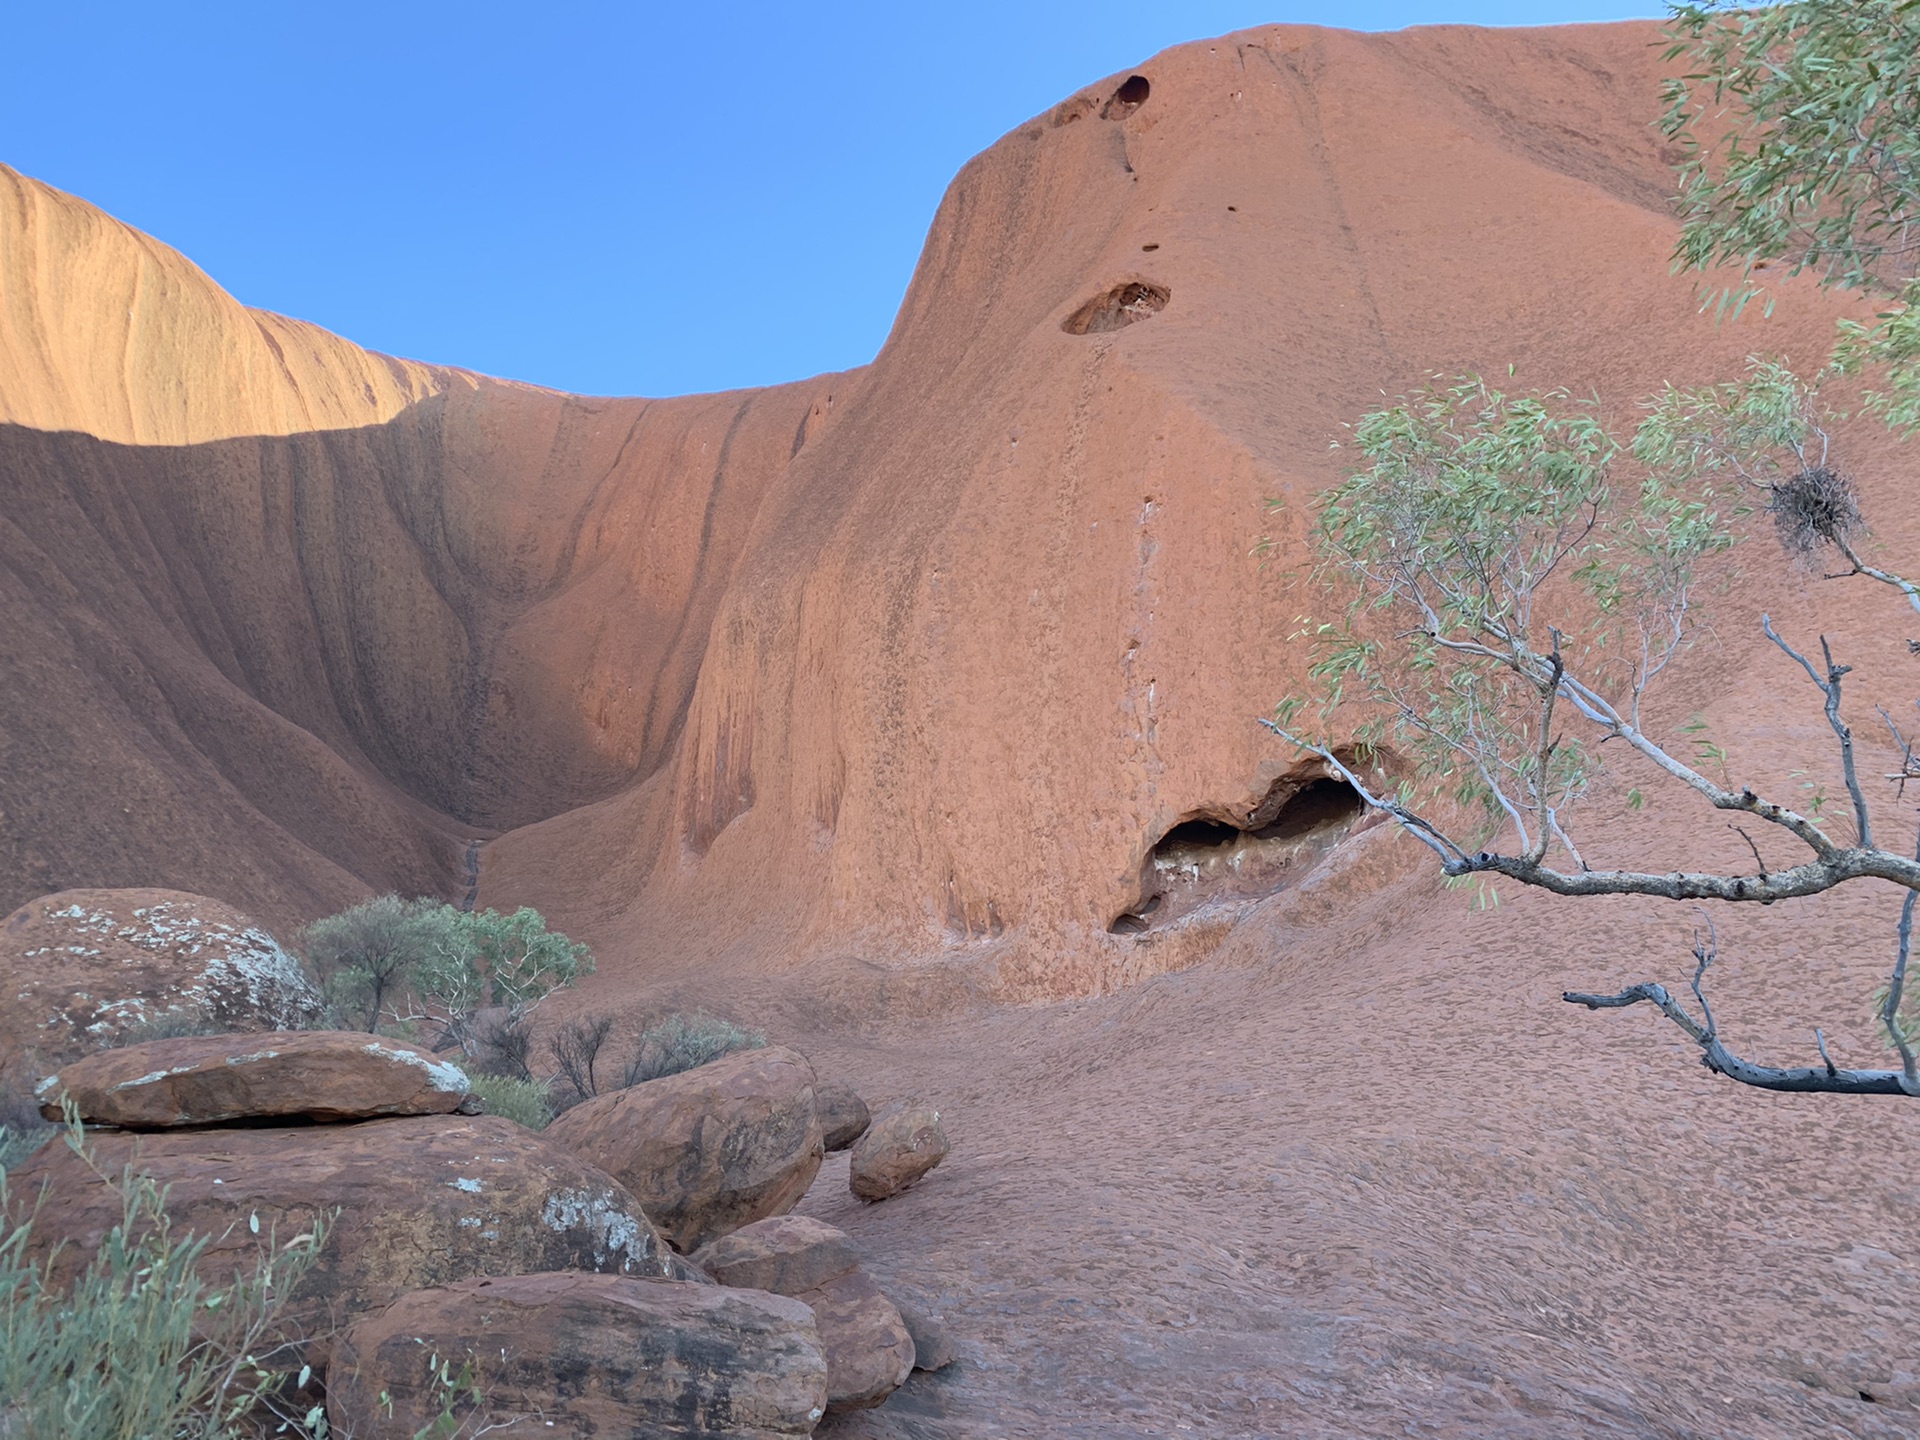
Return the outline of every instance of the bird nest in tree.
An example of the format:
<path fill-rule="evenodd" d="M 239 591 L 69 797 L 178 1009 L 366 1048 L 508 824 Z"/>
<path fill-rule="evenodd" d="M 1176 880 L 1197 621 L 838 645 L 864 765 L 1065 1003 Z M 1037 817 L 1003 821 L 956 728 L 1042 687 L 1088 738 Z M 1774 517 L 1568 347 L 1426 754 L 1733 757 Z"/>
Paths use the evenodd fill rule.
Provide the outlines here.
<path fill-rule="evenodd" d="M 1850 540 L 1863 523 L 1853 481 L 1843 473 L 1823 466 L 1805 470 L 1772 487 L 1767 509 L 1773 518 L 1782 547 L 1795 558 L 1809 558 L 1823 546 Z"/>

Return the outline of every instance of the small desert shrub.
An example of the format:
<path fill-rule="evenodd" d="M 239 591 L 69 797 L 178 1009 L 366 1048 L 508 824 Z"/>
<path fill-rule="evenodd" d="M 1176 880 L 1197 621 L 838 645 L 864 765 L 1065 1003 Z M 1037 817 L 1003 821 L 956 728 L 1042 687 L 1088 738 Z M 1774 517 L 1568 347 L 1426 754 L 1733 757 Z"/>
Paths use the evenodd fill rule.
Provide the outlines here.
<path fill-rule="evenodd" d="M 550 1100 L 548 1085 L 538 1081 L 482 1073 L 471 1073 L 472 1091 L 484 1105 L 485 1113 L 504 1117 L 533 1130 L 544 1129 L 554 1117 L 555 1109 Z"/>
<path fill-rule="evenodd" d="M 60 1128 L 42 1117 L 37 1102 L 9 1082 L 0 1079 L 0 1181 L 6 1171 L 19 1166 Z M 0 1428 L 0 1437 L 7 1437 L 7 1432 Z"/>
<path fill-rule="evenodd" d="M 623 1078 L 629 1086 L 696 1068 L 735 1051 L 764 1047 L 768 1041 L 764 1033 L 738 1026 L 728 1021 L 699 1013 L 691 1017 L 676 1013 L 642 1031 Z"/>
<path fill-rule="evenodd" d="M 559 1086 L 561 1107 L 566 1108 L 599 1094 L 598 1058 L 612 1032 L 615 1022 L 611 1015 L 600 1014 L 577 1017 L 565 1023 L 549 1038 L 548 1050 L 559 1070 L 555 1078 Z"/>
<path fill-rule="evenodd" d="M 486 1074 L 526 1081 L 532 1081 L 533 1037 L 529 1015 L 523 1011 L 497 1009 L 479 1012 L 449 1027 L 446 1039 L 459 1048 L 473 1065 Z"/>
<path fill-rule="evenodd" d="M 180 1232 L 169 1222 L 160 1188 L 141 1176 L 100 1177 L 120 1189 L 124 1215 L 70 1287 L 55 1283 L 49 1265 L 28 1253 L 33 1217 L 7 1221 L 5 1175 L 0 1173 L 0 1434 L 11 1440 L 142 1440 L 234 1440 L 263 1428 L 308 1435 L 325 1424 L 319 1410 L 285 1411 L 283 1398 L 307 1378 L 299 1362 L 303 1344 L 279 1331 L 281 1303 L 317 1260 L 324 1240 L 323 1225 L 285 1241 L 264 1234 L 256 1263 L 224 1285 L 209 1285 L 196 1272 L 208 1238 Z M 83 1148 L 77 1123 L 68 1131 L 68 1143 Z"/>

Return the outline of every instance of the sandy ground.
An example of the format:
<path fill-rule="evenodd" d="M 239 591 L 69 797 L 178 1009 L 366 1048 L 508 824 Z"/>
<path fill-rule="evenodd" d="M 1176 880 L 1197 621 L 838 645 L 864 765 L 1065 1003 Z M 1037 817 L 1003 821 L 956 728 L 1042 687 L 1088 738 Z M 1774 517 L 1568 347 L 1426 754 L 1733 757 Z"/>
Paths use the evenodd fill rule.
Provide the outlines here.
<path fill-rule="evenodd" d="M 1361 901 L 1346 935 L 1292 933 L 1277 913 L 1250 921 L 1245 942 L 1213 963 L 1104 999 L 833 1033 L 788 1035 L 877 1100 L 914 1091 L 940 1103 L 955 1149 L 914 1191 L 871 1207 L 846 1192 L 846 1156 L 832 1156 L 801 1208 L 850 1231 L 882 1285 L 939 1317 L 961 1356 L 946 1372 L 918 1375 L 882 1409 L 835 1419 L 822 1434 L 852 1437 L 1497 1436 L 1841 1437 L 1919 1434 L 1920 1344 L 1906 1335 L 1920 1223 L 1906 1163 L 1920 1118 L 1901 1102 L 1778 1096 L 1738 1089 L 1703 1072 L 1680 1034 L 1649 1011 L 1594 1016 L 1557 1000 L 1562 985 L 1685 976 L 1684 916 L 1633 902 L 1590 904 L 1527 896 L 1466 916 L 1467 898 L 1420 879 Z M 1743 1031 L 1774 1060 L 1802 1062 L 1796 1015 L 1818 995 L 1742 975 L 1726 919 L 1722 1008 L 1778 1018 L 1779 1030 Z M 1818 937 L 1858 951 L 1869 987 L 1893 902 L 1827 900 Z M 1813 911 L 1764 921 L 1809 932 Z"/>

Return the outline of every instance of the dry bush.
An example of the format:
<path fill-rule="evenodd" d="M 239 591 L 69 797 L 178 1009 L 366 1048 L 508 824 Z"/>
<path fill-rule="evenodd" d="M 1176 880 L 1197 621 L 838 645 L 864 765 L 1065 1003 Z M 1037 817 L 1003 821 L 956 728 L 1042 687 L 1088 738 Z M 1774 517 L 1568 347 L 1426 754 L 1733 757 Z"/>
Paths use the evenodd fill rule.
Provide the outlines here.
<path fill-rule="evenodd" d="M 629 1086 L 693 1069 L 739 1050 L 764 1047 L 768 1041 L 765 1034 L 701 1012 L 690 1017 L 676 1012 L 642 1031 L 625 1071 L 624 1083 Z"/>

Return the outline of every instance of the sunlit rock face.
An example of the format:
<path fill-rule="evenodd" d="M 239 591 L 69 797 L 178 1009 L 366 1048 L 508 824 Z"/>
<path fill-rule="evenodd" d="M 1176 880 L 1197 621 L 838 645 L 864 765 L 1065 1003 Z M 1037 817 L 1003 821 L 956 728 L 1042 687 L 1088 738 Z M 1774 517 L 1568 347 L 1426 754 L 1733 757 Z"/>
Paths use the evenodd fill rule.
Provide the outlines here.
<path fill-rule="evenodd" d="M 1278 791 L 1317 783 L 1253 719 L 1305 684 L 1299 617 L 1336 605 L 1305 567 L 1310 497 L 1344 472 L 1343 423 L 1435 372 L 1474 368 L 1619 396 L 1726 373 L 1753 347 L 1817 353 L 1839 302 L 1788 283 L 1762 337 L 1701 322 L 1691 280 L 1672 276 L 1655 31 L 1628 25 L 1500 32 L 1441 27 L 1385 36 L 1272 26 L 1174 48 L 1074 95 L 967 164 L 942 204 L 893 332 L 871 367 L 779 388 L 659 401 L 579 398 L 375 356 L 305 325 L 245 310 L 166 247 L 47 187 L 0 171 L 0 460 L 5 764 L 0 855 L 11 904 L 72 884 L 166 884 L 218 895 L 285 926 L 384 888 L 535 905 L 600 948 L 604 967 L 796 967 L 822 957 L 962 969 L 999 993 L 1035 996 L 1107 989 L 1208 955 L 1235 921 L 1366 842 L 1351 797 L 1321 789 L 1312 816 L 1259 815 Z"/>

